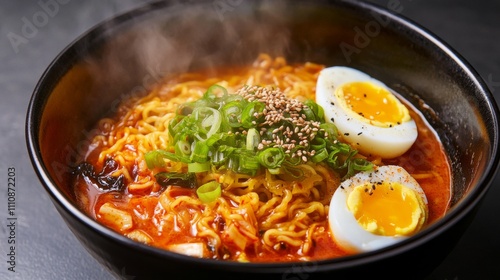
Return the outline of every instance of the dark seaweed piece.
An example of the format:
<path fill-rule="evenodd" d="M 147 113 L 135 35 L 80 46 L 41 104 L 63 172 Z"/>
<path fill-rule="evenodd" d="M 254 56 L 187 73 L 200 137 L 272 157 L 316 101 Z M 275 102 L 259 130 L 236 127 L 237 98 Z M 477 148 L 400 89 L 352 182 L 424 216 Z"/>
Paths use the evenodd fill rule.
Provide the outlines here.
<path fill-rule="evenodd" d="M 110 158 L 106 159 L 106 160 L 102 169 L 97 175 L 94 166 L 87 162 L 83 162 L 78 165 L 73 172 L 74 175 L 78 175 L 82 176 L 85 180 L 90 182 L 101 190 L 104 191 L 121 191 L 125 188 L 124 175 L 122 174 L 116 177 L 111 175 L 119 168 L 118 163 L 114 160 Z"/>

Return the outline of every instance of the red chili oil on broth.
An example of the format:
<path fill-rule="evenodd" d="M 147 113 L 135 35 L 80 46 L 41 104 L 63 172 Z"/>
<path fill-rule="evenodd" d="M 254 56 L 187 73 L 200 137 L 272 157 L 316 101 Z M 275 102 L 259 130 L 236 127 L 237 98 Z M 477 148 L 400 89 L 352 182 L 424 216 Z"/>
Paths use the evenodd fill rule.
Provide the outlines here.
<path fill-rule="evenodd" d="M 384 164 L 392 164 L 401 166 L 407 170 L 417 181 L 425 192 L 428 202 L 429 214 L 428 223 L 432 223 L 443 216 L 449 208 L 449 204 L 451 199 L 451 189 L 443 186 L 451 186 L 451 172 L 448 160 L 446 154 L 432 129 L 428 125 L 420 113 L 410 110 L 410 114 L 417 124 L 418 132 L 417 139 L 411 148 L 404 154 L 394 159 L 384 160 Z"/>
<path fill-rule="evenodd" d="M 162 106 L 145 108 L 142 104 L 172 100 L 187 90 L 176 88 L 178 82 L 190 89 L 202 92 L 213 83 L 225 81 L 227 87 L 231 88 L 251 82 L 258 84 L 277 85 L 282 88 L 297 86 L 314 98 L 314 82 L 323 66 L 312 64 L 289 65 L 282 59 L 261 58 L 252 66 L 234 70 L 228 69 L 211 76 L 201 73 L 190 74 L 177 79 L 168 81 L 143 99 L 132 100 L 121 106 L 117 115 L 98 124 L 96 136 L 83 162 L 73 184 L 76 197 L 80 206 L 88 215 L 104 225 L 128 237 L 155 247 L 176 251 L 186 244 L 195 244 L 194 256 L 214 259 L 259 262 L 280 262 L 334 258 L 352 254 L 335 245 L 328 224 L 328 201 L 338 185 L 339 175 L 331 170 L 314 171 L 325 180 L 307 195 L 283 193 L 280 197 L 263 190 L 256 194 L 247 191 L 251 178 L 239 178 L 234 182 L 246 185 L 236 190 L 223 190 L 221 201 L 216 206 L 199 203 L 195 189 L 172 186 L 162 186 L 155 181 L 153 174 L 156 170 L 149 170 L 142 159 L 146 149 L 151 149 L 165 141 L 163 133 L 167 127 L 162 116 L 169 115 Z M 383 161 L 379 158 L 368 158 L 379 165 L 394 164 L 402 166 L 418 181 L 427 196 L 429 212 L 428 224 L 442 217 L 449 207 L 451 181 L 449 163 L 440 143 L 433 131 L 422 118 L 420 114 L 409 108 L 418 128 L 418 138 L 409 151 L 397 158 Z M 148 120 L 158 128 L 154 144 L 146 144 L 150 130 L 143 117 L 148 114 Z M 310 198 L 316 194 L 323 205 L 306 215 L 294 208 L 318 205 Z M 273 231 L 283 229 L 296 234 L 291 237 L 280 239 L 279 234 L 266 234 Z M 119 141 L 126 141 L 118 150 L 113 150 Z M 171 168 L 186 169 L 179 165 L 172 164 Z M 337 182 L 334 187 L 325 181 Z M 226 175 L 216 174 L 217 180 Z"/>

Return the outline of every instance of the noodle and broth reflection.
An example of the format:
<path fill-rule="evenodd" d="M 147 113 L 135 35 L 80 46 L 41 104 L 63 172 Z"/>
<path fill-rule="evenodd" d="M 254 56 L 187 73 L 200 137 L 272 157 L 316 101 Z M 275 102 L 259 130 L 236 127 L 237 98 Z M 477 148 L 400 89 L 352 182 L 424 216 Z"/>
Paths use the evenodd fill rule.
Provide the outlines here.
<path fill-rule="evenodd" d="M 407 231 L 401 230 L 397 235 L 410 235 L 443 216 L 447 209 L 450 195 L 450 176 L 447 158 L 435 134 L 415 109 L 410 108 L 409 113 L 418 130 L 418 136 L 409 150 L 401 155 L 389 158 L 380 155 L 358 152 L 355 144 L 344 141 L 347 136 L 340 133 L 337 140 L 327 126 L 310 120 L 311 130 L 286 134 L 286 129 L 267 132 L 265 128 L 257 130 L 229 127 L 230 134 L 241 133 L 240 139 L 249 139 L 248 134 L 253 133 L 258 140 L 251 144 L 242 143 L 257 155 L 268 149 L 279 149 L 283 156 L 293 162 L 286 171 L 286 166 L 274 166 L 275 154 L 270 161 L 271 167 L 249 156 L 230 154 L 237 163 L 229 164 L 230 159 L 219 165 L 207 165 L 204 158 L 198 162 L 188 162 L 175 156 L 185 150 L 196 151 L 196 143 L 187 143 L 172 136 L 173 126 L 197 110 L 185 104 L 198 104 L 206 96 L 207 90 L 215 85 L 227 91 L 230 97 L 238 93 L 247 99 L 238 102 L 248 102 L 248 92 L 254 94 L 264 88 L 266 94 L 274 92 L 301 105 L 316 99 L 318 77 L 325 66 L 312 63 L 290 64 L 282 57 L 275 58 L 262 54 L 248 67 L 223 69 L 215 74 L 197 73 L 186 73 L 162 82 L 145 97 L 131 99 L 121 105 L 116 116 L 100 120 L 96 134 L 85 158 L 75 172 L 75 192 L 81 207 L 99 222 L 132 239 L 153 246 L 196 257 L 251 262 L 314 260 L 346 256 L 363 250 L 336 240 L 330 224 L 333 215 L 332 198 L 341 185 L 354 175 L 377 171 L 379 166 L 398 166 L 408 171 L 425 193 L 425 201 L 415 196 L 416 204 L 422 206 L 415 228 Z M 319 157 L 320 151 L 307 148 L 319 144 L 312 140 L 316 134 L 347 149 L 346 153 L 327 164 L 327 158 L 334 158 L 330 149 L 325 157 Z M 213 181 L 220 187 L 218 195 L 200 196 L 200 186 L 205 186 Z M 156 156 L 149 162 L 145 159 L 156 151 L 165 151 L 166 157 Z M 384 235 L 384 229 L 381 222 L 373 232 L 375 237 Z M 220 145 L 214 150 L 207 153 L 212 160 L 218 152 L 225 156 Z M 213 127 L 213 115 L 205 118 L 207 131 Z M 289 136 L 288 140 L 275 138 L 278 132 Z M 399 189 L 399 185 L 388 185 L 387 189 Z M 312 142 L 298 142 L 306 140 L 308 134 Z M 417 165 L 414 160 L 416 154 L 420 158 Z M 362 181 L 356 185 L 368 187 Z M 206 141 L 204 134 L 197 138 Z M 363 201 L 361 193 L 356 201 Z M 293 121 L 290 128 L 294 130 Z"/>

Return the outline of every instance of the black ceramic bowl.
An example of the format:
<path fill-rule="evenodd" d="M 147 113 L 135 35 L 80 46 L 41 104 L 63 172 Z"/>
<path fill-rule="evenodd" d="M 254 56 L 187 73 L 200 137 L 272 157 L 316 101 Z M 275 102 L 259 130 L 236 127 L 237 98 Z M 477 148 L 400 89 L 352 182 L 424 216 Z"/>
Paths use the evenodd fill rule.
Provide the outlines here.
<path fill-rule="evenodd" d="M 186 5 L 163 2 L 154 3 L 104 22 L 79 38 L 57 57 L 42 76 L 33 94 L 27 116 L 27 143 L 33 166 L 50 197 L 71 230 L 94 257 L 118 276 L 133 276 L 137 279 L 158 277 L 191 279 L 196 276 L 215 278 L 241 278 L 300 279 L 356 277 L 365 275 L 389 278 L 420 278 L 428 274 L 449 252 L 471 221 L 495 174 L 499 160 L 497 108 L 493 98 L 476 72 L 455 52 L 439 39 L 415 24 L 397 15 L 397 5 L 386 9 L 355 1 L 247 1 L 189 1 Z M 201 68 L 250 63 L 261 52 L 284 56 L 291 62 L 311 61 L 327 65 L 344 65 L 359 69 L 385 82 L 419 108 L 438 133 L 452 163 L 453 187 L 452 207 L 446 216 L 407 240 L 385 249 L 342 258 L 311 262 L 289 263 L 237 263 L 193 258 L 154 248 L 132 241 L 95 222 L 77 207 L 68 180 L 76 161 L 89 141 L 91 130 L 98 119 L 113 114 L 122 100 L 143 94 L 164 75 Z"/>

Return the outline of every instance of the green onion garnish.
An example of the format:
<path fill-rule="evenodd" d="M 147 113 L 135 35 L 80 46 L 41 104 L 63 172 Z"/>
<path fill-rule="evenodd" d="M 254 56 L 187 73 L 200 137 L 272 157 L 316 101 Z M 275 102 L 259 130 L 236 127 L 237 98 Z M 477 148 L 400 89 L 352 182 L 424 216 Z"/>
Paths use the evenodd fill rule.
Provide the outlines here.
<path fill-rule="evenodd" d="M 280 167 L 285 158 L 285 153 L 284 153 L 282 148 L 275 147 L 271 147 L 264 150 L 258 153 L 258 158 L 260 163 L 265 167 L 269 169 L 273 169 L 278 168 Z"/>
<path fill-rule="evenodd" d="M 193 163 L 188 163 L 188 172 L 197 173 L 205 172 L 210 170 L 210 166 L 211 166 L 210 162 L 198 163 L 200 162 L 191 162 Z"/>
<path fill-rule="evenodd" d="M 250 128 L 247 133 L 246 142 L 246 146 L 247 150 L 251 150 L 252 151 L 257 148 L 258 148 L 258 144 L 260 143 L 260 136 L 258 131 L 254 128 Z"/>
<path fill-rule="evenodd" d="M 168 151 L 161 150 L 148 152 L 145 157 L 148 168 L 163 167 L 166 160 L 186 163 L 191 174 L 215 170 L 228 170 L 253 176 L 266 170 L 272 174 L 286 178 L 299 179 L 303 174 L 302 169 L 295 167 L 300 164 L 314 163 L 327 165 L 347 178 L 358 171 L 369 170 L 374 166 L 370 161 L 355 157 L 357 151 L 347 144 L 340 142 L 338 131 L 334 124 L 325 122 L 323 108 L 311 100 L 302 103 L 294 99 L 287 98 L 284 93 L 276 89 L 254 86 L 241 88 L 236 94 L 230 94 L 223 86 L 213 85 L 203 95 L 200 99 L 183 105 L 169 124 L 170 145 Z"/>
<path fill-rule="evenodd" d="M 204 203 L 209 203 L 213 202 L 218 199 L 221 195 L 221 184 L 215 181 L 211 181 L 209 182 L 204 184 L 199 187 L 196 191 L 197 194 L 200 200 Z"/>
<path fill-rule="evenodd" d="M 192 116 L 198 127 L 198 133 L 194 135 L 201 140 L 205 140 L 210 137 L 219 130 L 222 121 L 220 112 L 212 108 L 208 107 L 198 107 L 193 110 Z"/>
<path fill-rule="evenodd" d="M 147 165 L 149 169 L 152 169 L 156 167 L 162 167 L 166 164 L 165 163 L 164 159 L 168 159 L 172 161 L 188 163 L 189 159 L 180 155 L 179 155 L 162 150 L 156 150 L 148 152 L 145 155 L 145 160 Z"/>

